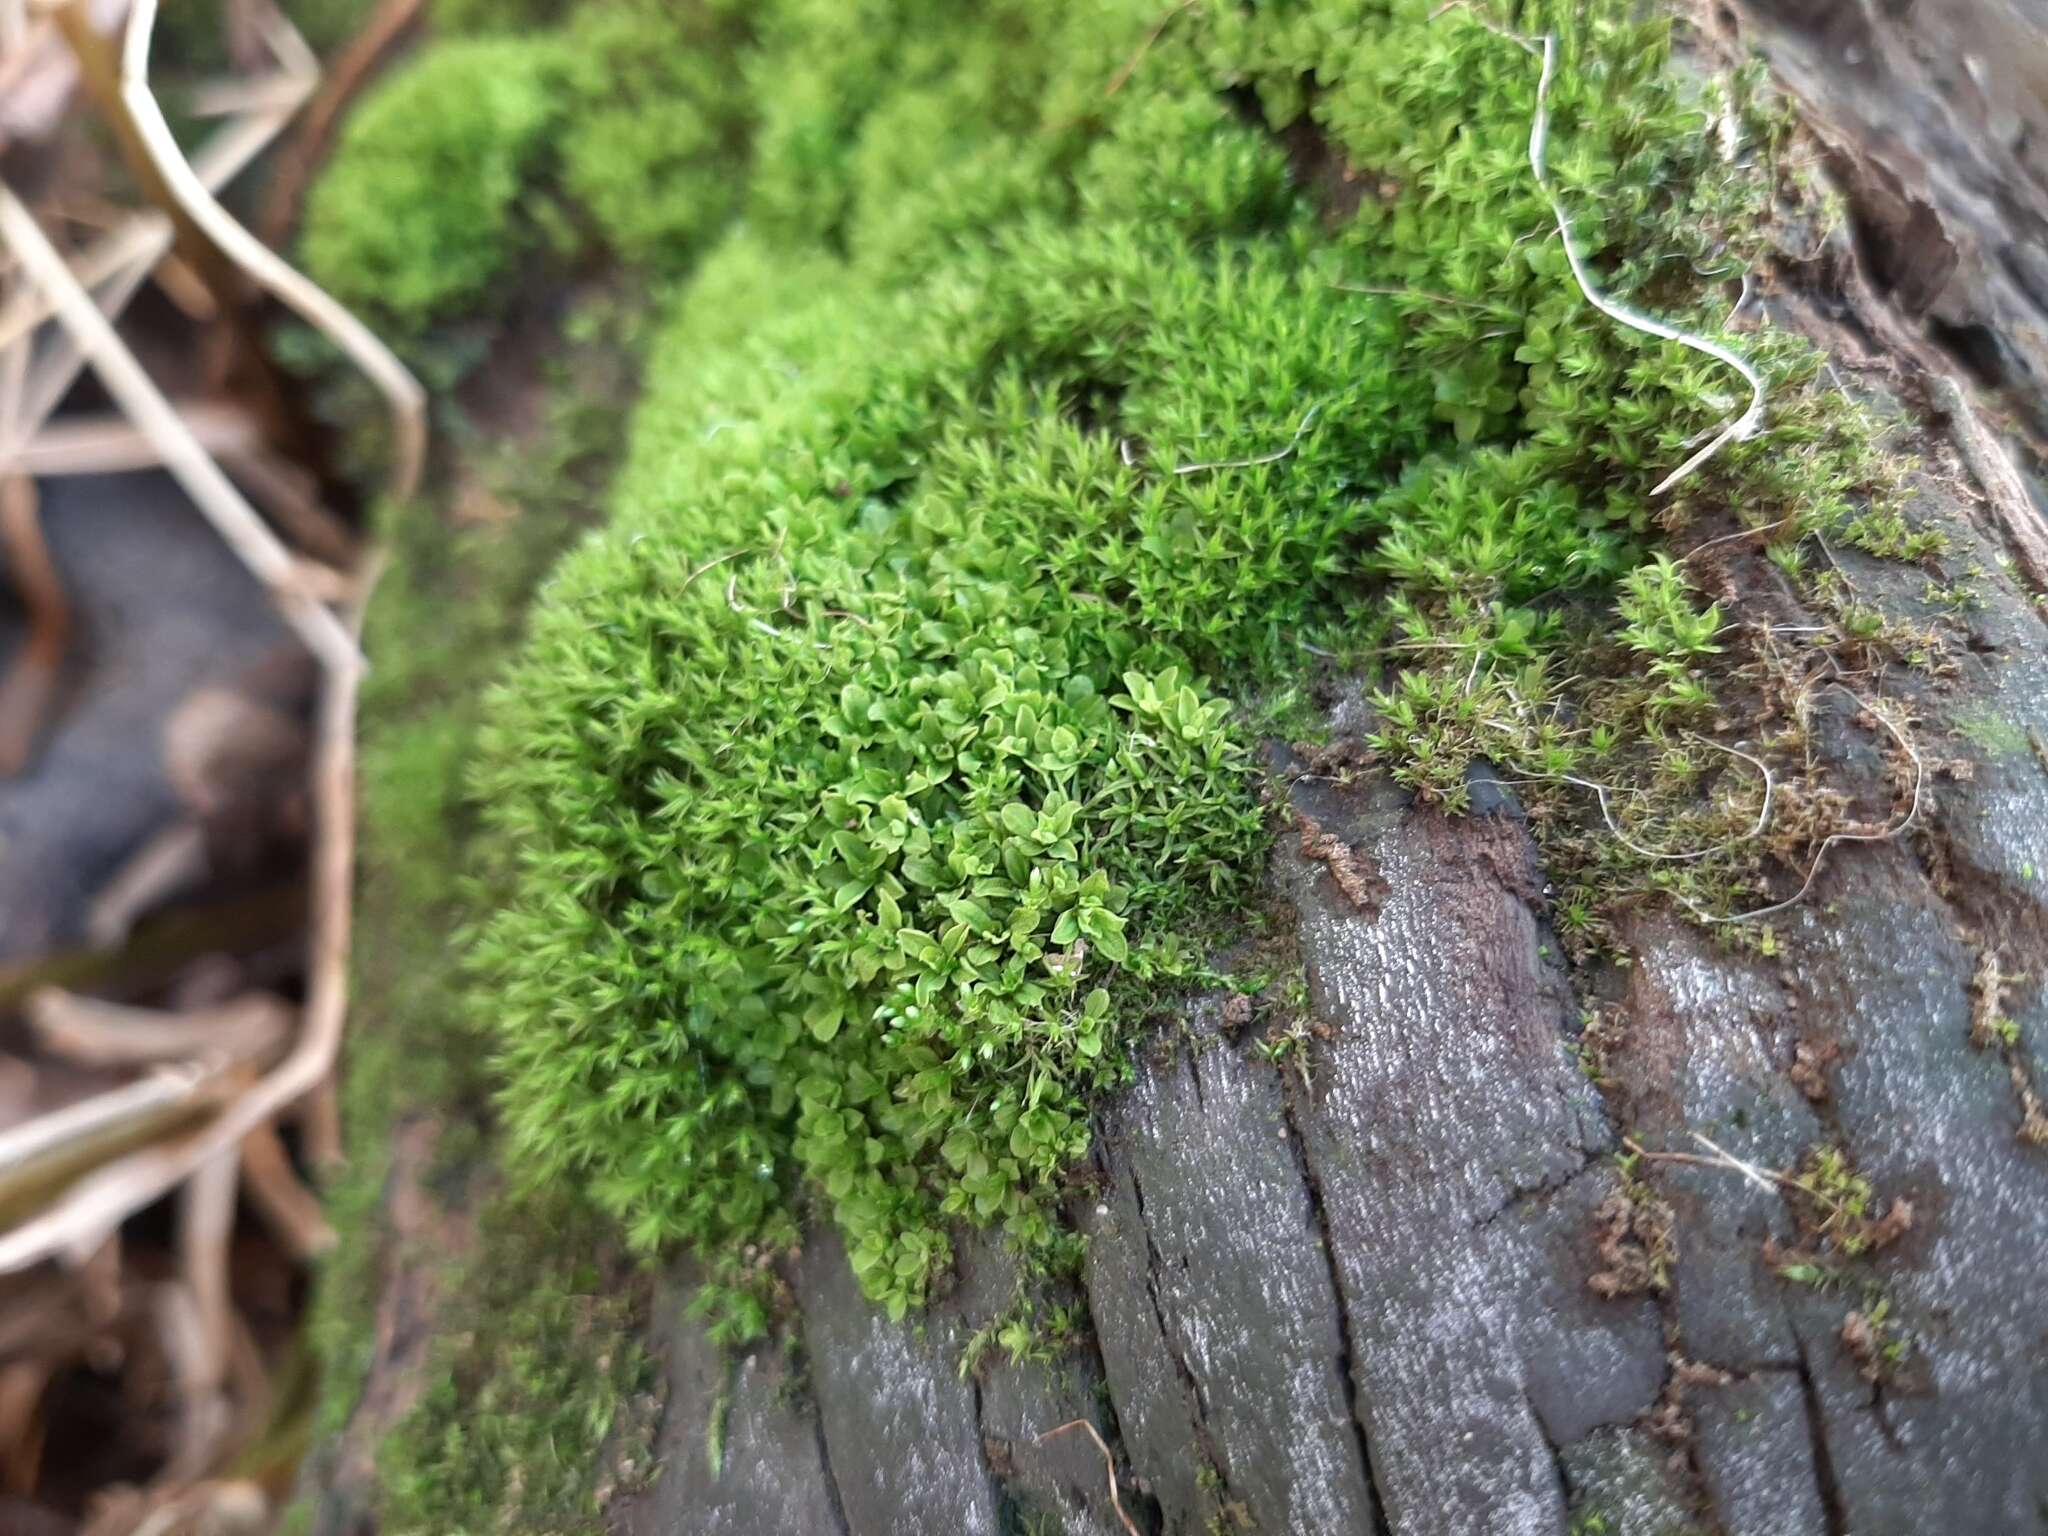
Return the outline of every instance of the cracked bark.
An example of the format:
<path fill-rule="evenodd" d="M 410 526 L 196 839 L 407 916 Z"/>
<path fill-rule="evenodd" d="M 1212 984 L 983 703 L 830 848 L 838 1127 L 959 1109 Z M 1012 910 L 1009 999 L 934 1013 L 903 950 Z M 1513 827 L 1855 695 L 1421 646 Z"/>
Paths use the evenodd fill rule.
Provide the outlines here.
<path fill-rule="evenodd" d="M 1367 852 L 1390 889 L 1377 918 L 1361 918 L 1285 843 L 1276 857 L 1277 884 L 1299 916 L 1298 936 L 1316 1012 L 1336 1027 L 1313 1057 L 1314 1099 L 1301 1117 L 1299 1140 L 1322 1197 L 1371 1447 L 1393 1531 L 1556 1530 L 1565 1512 L 1553 1448 L 1648 1408 L 1661 1378 L 1661 1344 L 1652 1310 L 1637 1304 L 1598 1304 L 1585 1289 L 1584 1227 L 1612 1176 L 1573 1178 L 1607 1139 L 1597 1097 L 1563 1051 L 1570 990 L 1544 949 L 1529 897 L 1537 888 L 1523 827 L 1501 818 L 1455 824 L 1416 812 L 1382 787 L 1355 792 L 1298 783 L 1297 806 Z M 1445 1442 L 1474 1449 L 1463 1465 L 1431 1454 Z M 1515 1192 L 1548 1187 L 1550 1199 L 1515 1201 Z"/>
<path fill-rule="evenodd" d="M 731 1358 L 716 1346 L 687 1308 L 695 1277 L 685 1273 L 656 1300 L 652 1322 L 665 1383 L 665 1408 L 653 1455 L 660 1474 L 643 1492 L 623 1500 L 610 1521 L 621 1536 L 657 1536 L 683 1528 L 695 1536 L 747 1536 L 767 1530 L 814 1532 L 819 1536 L 852 1536 L 820 1417 L 799 1391 L 787 1351 L 766 1344 Z M 714 1416 L 723 1413 L 723 1453 L 714 1467 L 710 1454 Z"/>
<path fill-rule="evenodd" d="M 1583 1161 L 1569 1171 L 1546 1179 L 1532 1186 L 1513 1188 L 1501 1205 L 1478 1219 L 1472 1226 L 1475 1231 L 1490 1227 L 1501 1219 L 1531 1204 L 1539 1204 L 1548 1197 L 1566 1190 L 1587 1172 L 1599 1166 L 1606 1155 L 1604 1150 L 1583 1150 Z"/>
<path fill-rule="evenodd" d="M 1802 1348 L 1798 1363 L 1798 1377 L 1816 1484 L 1826 1522 L 1826 1536 L 1847 1536 L 1849 1527 L 1827 1442 L 1826 1428 L 1812 1374 Z"/>
<path fill-rule="evenodd" d="M 986 1461 L 973 1387 L 956 1366 L 965 1340 L 961 1330 L 937 1320 L 921 1333 L 891 1321 L 863 1298 L 835 1232 L 813 1234 L 797 1267 L 797 1300 L 803 1311 L 809 1380 L 839 1501 L 851 1536 L 995 1536 L 1000 1526 L 998 1489 Z"/>
<path fill-rule="evenodd" d="M 822 1470 L 829 1503 L 831 1530 L 851 1536 L 838 1481 L 833 1471 L 829 1449 L 821 1426 L 814 1423 L 814 1435 L 819 1463 Z"/>
<path fill-rule="evenodd" d="M 1107 1403 L 1100 1362 L 1083 1346 L 1054 1361 L 1010 1361 L 999 1348 L 987 1352 L 969 1384 L 985 1463 L 996 1485 L 1003 1530 L 1052 1526 L 1076 1536 L 1129 1536 L 1111 1505 L 1102 1457 L 1093 1439 L 1076 1429 L 1049 1441 L 1040 1438 L 1050 1429 L 1079 1419 L 1092 1425 L 1117 1465 L 1121 1503 L 1143 1530 L 1157 1530 L 1148 1505 L 1133 1485 L 1121 1428 Z M 1019 1277 L 1013 1261 L 993 1236 L 980 1236 L 961 1244 L 955 1289 L 935 1307 L 927 1324 L 954 1342 L 1005 1308 L 1016 1294 Z M 1043 1305 L 1079 1305 L 1078 1292 L 1062 1288 L 1039 1298 Z"/>
<path fill-rule="evenodd" d="M 1336 1311 L 1339 1337 L 1338 1366 L 1361 1464 L 1367 1469 L 1371 1498 L 1373 1529 L 1377 1536 L 1389 1530 L 1378 1473 L 1366 1435 L 1360 1404 L 1361 1389 L 1352 1356 L 1353 1328 L 1335 1260 L 1328 1215 L 1319 1182 L 1303 1151 L 1296 1095 L 1290 1083 L 1283 1099 L 1289 1143 L 1307 1196 Z"/>
<path fill-rule="evenodd" d="M 1187 1363 L 1186 1356 L 1160 1297 L 1160 1276 L 1166 1265 L 1147 1221 L 1142 1179 L 1133 1171 L 1131 1186 L 1144 1236 L 1147 1260 L 1144 1290 L 1168 1358 L 1185 1393 L 1191 1430 L 1205 1461 L 1220 1473 L 1222 1465 L 1204 1422 L 1207 1408 L 1201 1383 Z M 1190 1074 L 1196 1086 L 1197 1102 L 1200 1107 L 1199 1074 Z"/>
<path fill-rule="evenodd" d="M 1281 1079 L 1268 1065 L 1244 1059 L 1221 1041 L 1221 998 L 1204 998 L 1189 1014 L 1197 1051 L 1143 1068 L 1137 1089 L 1106 1125 L 1107 1188 L 1081 1221 L 1091 1240 L 1086 1279 L 1107 1381 L 1135 1468 L 1159 1500 L 1166 1531 L 1199 1531 L 1219 1515 L 1264 1529 L 1371 1529 L 1373 1501 L 1366 1458 L 1358 1440 L 1344 1367 L 1345 1336 L 1311 1201 L 1288 1137 Z M 1222 1486 L 1203 1486 L 1202 1462 L 1213 1466 Z"/>

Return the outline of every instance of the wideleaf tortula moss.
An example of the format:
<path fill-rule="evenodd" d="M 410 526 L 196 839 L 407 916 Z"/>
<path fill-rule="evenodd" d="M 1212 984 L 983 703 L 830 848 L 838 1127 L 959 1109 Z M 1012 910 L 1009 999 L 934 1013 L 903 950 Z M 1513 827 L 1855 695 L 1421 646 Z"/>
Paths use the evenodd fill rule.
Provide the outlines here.
<path fill-rule="evenodd" d="M 1244 894 L 1266 846 L 1248 733 L 1227 691 L 1297 679 L 1317 655 L 1387 636 L 1382 748 L 1406 782 L 1455 805 L 1475 757 L 1557 779 L 1629 731 L 1653 736 L 1699 711 L 1720 618 L 1656 547 L 1659 520 L 1739 501 L 1817 520 L 1846 518 L 1865 442 L 1825 411 L 1803 404 L 1653 505 L 1649 489 L 1747 397 L 1724 365 L 1600 316 L 1574 282 L 1526 156 L 1537 78 L 1527 53 L 1435 0 L 1158 5 L 783 0 L 744 10 L 674 7 L 669 23 L 728 56 L 671 70 L 673 123 L 636 159 L 626 119 L 579 121 L 574 89 L 553 100 L 569 142 L 564 183 L 673 294 L 607 527 L 569 555 L 542 595 L 525 652 L 491 700 L 474 790 L 504 851 L 501 903 L 475 941 L 476 992 L 500 1043 L 504 1106 L 528 1175 L 584 1182 L 642 1246 L 687 1243 L 731 1283 L 796 1236 L 805 1201 L 839 1226 L 867 1293 L 904 1312 L 944 1268 L 951 1217 L 1043 1238 L 1056 1182 L 1086 1148 L 1094 1096 L 1122 1078 L 1147 991 L 1197 966 L 1196 925 Z M 1497 23 L 1560 37 L 1549 170 L 1604 285 L 1638 305 L 1717 336 L 1773 189 L 1778 128 L 1717 86 L 1692 94 L 1667 72 L 1669 34 L 1618 0 L 1529 0 Z M 1585 674 L 1556 664 L 1593 629 L 1617 636 L 1630 713 L 1574 719 Z M 593 4 L 557 29 L 440 47 L 576 51 L 578 33 L 620 48 L 640 7 Z M 425 310 L 494 276 L 467 257 L 401 285 Z M 1778 391 L 1812 370 L 1784 338 L 1744 338 Z M 759 1327 L 760 1309 L 731 1286 L 715 1291 L 731 1334 Z M 345 143 L 336 181 L 401 91 L 402 77 Z"/>

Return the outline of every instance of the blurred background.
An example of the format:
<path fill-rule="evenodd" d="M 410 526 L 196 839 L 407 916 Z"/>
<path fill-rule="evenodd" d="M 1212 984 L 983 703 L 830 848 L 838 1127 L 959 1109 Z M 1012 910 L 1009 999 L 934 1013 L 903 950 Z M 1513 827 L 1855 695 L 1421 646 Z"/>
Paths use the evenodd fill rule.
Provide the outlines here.
<path fill-rule="evenodd" d="M 0 1231 L 0 1532 L 167 1530 L 201 1507 L 208 1529 L 253 1527 L 288 1483 L 311 1378 L 300 1341 L 309 1262 L 334 1241 L 308 1180 L 339 1152 L 333 1093 L 308 995 L 316 922 L 308 885 L 315 826 L 347 836 L 313 790 L 324 676 L 344 712 L 352 643 L 343 620 L 360 561 L 364 482 L 343 477 L 304 376 L 284 366 L 294 313 L 207 222 L 213 193 L 268 245 L 286 245 L 342 104 L 418 24 L 419 4 L 178 1 L 150 29 L 120 0 L 51 5 L 0 0 L 0 588 Z"/>

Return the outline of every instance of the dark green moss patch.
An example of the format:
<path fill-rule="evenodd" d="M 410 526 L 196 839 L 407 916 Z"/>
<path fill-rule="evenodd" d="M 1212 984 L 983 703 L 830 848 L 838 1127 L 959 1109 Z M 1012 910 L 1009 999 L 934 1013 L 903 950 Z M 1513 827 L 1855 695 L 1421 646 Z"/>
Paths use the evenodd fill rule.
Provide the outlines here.
<path fill-rule="evenodd" d="M 509 7 L 444 7 L 450 35 L 401 65 L 372 91 L 347 124 L 334 159 L 309 200 L 301 253 L 312 275 L 379 322 L 416 354 L 437 324 L 505 313 L 507 295 L 560 279 L 592 245 L 628 262 L 682 261 L 720 231 L 736 200 L 734 168 L 744 143 L 745 85 L 731 70 L 746 7 L 665 0 L 589 0 L 549 29 Z"/>

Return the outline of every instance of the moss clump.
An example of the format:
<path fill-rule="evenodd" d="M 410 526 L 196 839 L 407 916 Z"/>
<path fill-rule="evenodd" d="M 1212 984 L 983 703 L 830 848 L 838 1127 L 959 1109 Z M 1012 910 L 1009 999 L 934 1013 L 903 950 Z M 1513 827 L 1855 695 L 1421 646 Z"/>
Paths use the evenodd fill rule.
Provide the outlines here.
<path fill-rule="evenodd" d="M 302 255 L 312 275 L 411 343 L 431 326 L 501 312 L 510 290 L 531 282 L 521 259 L 546 254 L 557 272 L 591 242 L 628 261 L 679 263 L 722 228 L 737 197 L 736 167 L 744 145 L 746 97 L 731 65 L 744 36 L 744 8 L 726 0 L 588 0 L 551 27 L 547 10 L 454 14 L 455 35 L 426 49 L 373 90 L 347 127 L 308 207 Z"/>
<path fill-rule="evenodd" d="M 579 6 L 564 33 L 566 111 L 561 149 L 563 190 L 591 216 L 606 247 L 631 262 L 681 262 L 722 228 L 738 198 L 738 162 L 744 143 L 745 87 L 731 69 L 745 7 L 679 4 L 674 0 L 608 0 Z"/>
<path fill-rule="evenodd" d="M 449 36 L 499 35 L 540 29 L 559 21 L 570 8 L 569 0 L 433 0 L 432 17 L 436 32 Z"/>
<path fill-rule="evenodd" d="M 866 1291 L 899 1312 L 919 1301 L 946 1260 L 949 1216 L 1043 1238 L 1059 1173 L 1085 1147 L 1092 1096 L 1118 1078 L 1150 985 L 1194 968 L 1193 926 L 1257 870 L 1262 847 L 1247 737 L 1220 685 L 1297 678 L 1315 653 L 1381 642 L 1412 661 L 1381 697 L 1384 748 L 1407 783 L 1455 805 L 1476 757 L 1551 779 L 1700 721 L 1719 617 L 1653 549 L 1657 523 L 1749 501 L 1846 516 L 1858 438 L 1802 405 L 1655 506 L 1648 491 L 1697 435 L 1740 408 L 1741 384 L 1700 354 L 1607 323 L 1574 283 L 1525 157 L 1537 79 L 1530 57 L 1461 13 L 1323 0 L 1279 11 L 1199 4 L 1157 26 L 1156 7 L 786 2 L 755 9 L 734 69 L 756 92 L 734 226 L 682 279 L 608 529 L 563 563 L 492 714 L 477 791 L 513 861 L 477 953 L 499 1036 L 517 1155 L 535 1177 L 584 1181 L 642 1245 L 688 1242 L 734 1283 L 793 1235 L 804 1190 L 841 1226 Z M 1713 334 L 1726 306 L 1693 273 L 1735 272 L 1771 193 L 1772 134 L 1721 95 L 1690 102 L 1666 72 L 1667 31 L 1615 4 L 1526 4 L 1513 23 L 1561 35 L 1550 168 L 1609 287 Z M 1811 364 L 1770 338 L 1747 342 L 1786 392 Z M 759 1327 L 758 1305 L 724 1288 L 729 1332 Z M 1598 653 L 1611 676 L 1558 678 L 1565 653 Z M 1707 115 L 1731 121 L 1745 152 L 1724 158 Z"/>
<path fill-rule="evenodd" d="M 311 274 L 343 299 L 407 333 L 438 315 L 477 304 L 510 273 L 529 239 L 520 226 L 520 196 L 559 119 L 562 55 L 550 41 L 512 38 L 451 41 L 431 49 L 380 86 L 350 119 L 334 160 L 311 192 L 302 251 Z"/>

